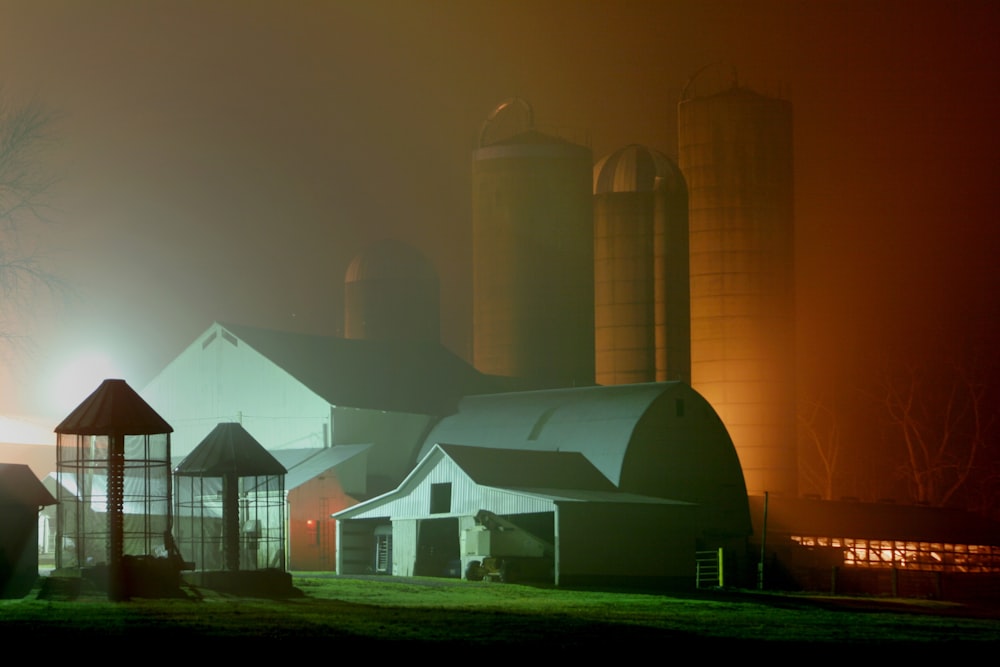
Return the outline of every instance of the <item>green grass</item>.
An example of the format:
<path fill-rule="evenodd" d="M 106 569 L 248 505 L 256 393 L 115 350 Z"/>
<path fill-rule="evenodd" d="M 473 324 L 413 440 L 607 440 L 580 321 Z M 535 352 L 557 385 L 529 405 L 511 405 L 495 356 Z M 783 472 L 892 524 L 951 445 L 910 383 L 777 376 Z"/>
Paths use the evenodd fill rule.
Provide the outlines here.
<path fill-rule="evenodd" d="M 294 576 L 295 594 L 281 599 L 247 598 L 194 589 L 190 597 L 175 599 L 135 599 L 115 604 L 98 595 L 82 595 L 74 600 L 41 600 L 34 593 L 20 600 L 0 600 L 0 637 L 84 645 L 89 638 L 151 642 L 151 646 L 181 647 L 212 639 L 215 646 L 254 651 L 259 644 L 287 640 L 290 646 L 324 640 L 411 650 L 448 644 L 500 648 L 513 647 L 586 651 L 609 642 L 629 642 L 633 645 L 697 644 L 705 647 L 827 645 L 921 651 L 944 644 L 980 644 L 1000 642 L 1000 615 L 960 605 L 913 601 L 867 600 L 712 591 L 681 595 L 540 588 L 520 585 L 416 578 L 408 581 L 350 578 L 303 574 Z"/>

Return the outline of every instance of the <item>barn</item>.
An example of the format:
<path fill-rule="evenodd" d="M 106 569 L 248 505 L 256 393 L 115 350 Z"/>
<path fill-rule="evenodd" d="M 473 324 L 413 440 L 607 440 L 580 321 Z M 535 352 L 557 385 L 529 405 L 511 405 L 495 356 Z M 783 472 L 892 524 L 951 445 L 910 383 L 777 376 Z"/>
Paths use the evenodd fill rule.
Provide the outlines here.
<path fill-rule="evenodd" d="M 728 433 L 710 405 L 686 383 L 669 382 L 465 396 L 455 413 L 441 419 L 425 440 L 420 462 L 404 482 L 391 492 L 338 513 L 338 572 L 390 572 L 401 575 L 478 576 L 485 564 L 560 585 L 615 581 L 682 586 L 695 583 L 697 552 L 722 550 L 729 568 L 739 570 L 751 524 L 742 471 Z"/>
<path fill-rule="evenodd" d="M 288 505 L 288 567 L 295 570 L 333 570 L 335 559 L 335 529 L 330 514 L 395 488 L 412 469 L 424 437 L 441 416 L 454 411 L 460 395 L 499 388 L 501 381 L 481 374 L 438 343 L 425 340 L 352 339 L 270 330 L 241 325 L 214 323 L 139 392 L 174 428 L 171 443 L 175 465 L 192 452 L 219 423 L 238 423 L 285 467 Z"/>
<path fill-rule="evenodd" d="M 496 389 L 498 381 L 481 374 L 438 343 L 425 341 L 352 339 L 272 330 L 233 324 L 214 323 L 143 388 L 140 395 L 173 425 L 172 454 L 180 459 L 192 451 L 219 422 L 238 422 L 271 452 L 289 449 L 319 449 L 342 445 L 367 445 L 367 494 L 374 495 L 393 489 L 413 467 L 419 446 L 438 418 L 453 411 L 460 395 Z"/>

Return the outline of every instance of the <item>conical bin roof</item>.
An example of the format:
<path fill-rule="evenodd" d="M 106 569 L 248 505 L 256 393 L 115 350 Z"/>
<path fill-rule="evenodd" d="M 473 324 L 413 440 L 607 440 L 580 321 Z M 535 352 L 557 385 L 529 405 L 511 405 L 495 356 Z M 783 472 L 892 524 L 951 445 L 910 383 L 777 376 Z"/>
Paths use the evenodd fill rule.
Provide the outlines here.
<path fill-rule="evenodd" d="M 201 442 L 175 469 L 175 474 L 183 476 L 202 477 L 221 476 L 228 473 L 240 476 L 283 475 L 288 472 L 271 454 L 238 423 L 220 423 Z"/>
<path fill-rule="evenodd" d="M 172 427 L 135 392 L 123 379 L 105 379 L 99 387 L 76 408 L 55 428 L 55 433 L 60 434 L 121 436 L 122 435 L 141 435 L 164 434 L 173 432 Z"/>

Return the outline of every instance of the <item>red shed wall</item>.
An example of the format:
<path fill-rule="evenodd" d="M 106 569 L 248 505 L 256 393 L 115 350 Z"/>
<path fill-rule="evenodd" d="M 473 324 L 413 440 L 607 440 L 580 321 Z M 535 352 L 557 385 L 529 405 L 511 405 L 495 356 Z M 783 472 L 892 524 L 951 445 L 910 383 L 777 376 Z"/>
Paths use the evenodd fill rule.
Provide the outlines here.
<path fill-rule="evenodd" d="M 336 560 L 336 521 L 330 518 L 331 514 L 354 505 L 359 501 L 345 493 L 335 473 L 331 470 L 288 492 L 289 512 L 289 558 L 288 569 L 292 571 L 334 571 Z"/>

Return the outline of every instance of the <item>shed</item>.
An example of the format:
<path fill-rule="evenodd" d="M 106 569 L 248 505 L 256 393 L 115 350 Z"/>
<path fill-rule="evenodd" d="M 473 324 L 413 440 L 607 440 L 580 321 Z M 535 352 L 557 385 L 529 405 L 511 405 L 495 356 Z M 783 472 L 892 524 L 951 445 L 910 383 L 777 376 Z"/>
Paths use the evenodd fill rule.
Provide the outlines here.
<path fill-rule="evenodd" d="M 38 518 L 40 509 L 47 506 L 54 505 L 56 501 L 27 465 L 21 464 L 0 463 L 0 598 L 18 598 L 26 596 L 37 581 L 39 574 L 38 549 Z"/>
<path fill-rule="evenodd" d="M 272 454 L 287 468 L 286 483 L 288 506 L 288 569 L 295 571 L 331 571 L 335 569 L 336 546 L 334 520 L 330 518 L 331 514 L 355 505 L 366 496 L 366 454 L 371 445 L 344 445 L 316 450 L 278 450 Z"/>

